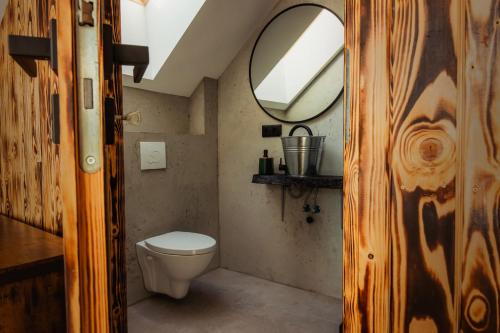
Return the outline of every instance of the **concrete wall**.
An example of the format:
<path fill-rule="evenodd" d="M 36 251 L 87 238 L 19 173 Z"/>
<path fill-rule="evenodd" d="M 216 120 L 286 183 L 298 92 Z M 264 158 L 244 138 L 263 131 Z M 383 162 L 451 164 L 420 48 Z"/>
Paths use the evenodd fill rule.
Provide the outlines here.
<path fill-rule="evenodd" d="M 218 218 L 217 149 L 217 81 L 206 79 L 200 83 L 191 99 L 124 87 L 124 113 L 141 110 L 143 120 L 140 126 L 125 125 L 124 139 L 125 143 L 125 165 L 127 252 L 128 303 L 132 304 L 148 296 L 143 287 L 142 275 L 136 258 L 135 243 L 155 235 L 176 230 L 197 232 L 209 235 L 219 241 Z M 140 171 L 139 145 L 140 141 L 166 141 L 167 170 Z M 201 117 L 205 118 L 203 135 L 190 135 L 191 117 Z M 217 253 L 209 268 L 219 267 L 219 255 Z M 199 121 L 195 121 L 197 132 L 201 125 Z"/>
<path fill-rule="evenodd" d="M 280 138 L 265 139 L 261 137 L 261 125 L 277 123 L 260 109 L 251 92 L 248 74 L 248 69 L 252 47 L 261 29 L 278 12 L 301 1 L 281 0 L 269 17 L 264 20 L 219 80 L 219 188 L 221 251 L 221 265 L 226 268 L 250 274 L 267 279 L 332 296 L 342 297 L 342 278 L 341 191 L 322 189 L 317 199 L 323 211 L 312 225 L 305 224 L 305 216 L 302 210 L 304 199 L 293 199 L 287 194 L 285 220 L 281 221 L 281 187 L 251 184 L 251 176 L 258 171 L 258 159 L 264 149 L 268 149 L 276 164 L 283 155 Z M 322 174 L 342 175 L 343 163 L 342 147 L 343 143 L 343 108 L 341 100 L 321 117 L 307 123 L 315 133 L 327 136 L 325 154 L 322 167 Z M 344 6 L 342 0 L 314 1 L 329 7 L 342 18 Z M 284 125 L 284 135 L 292 126 Z"/>

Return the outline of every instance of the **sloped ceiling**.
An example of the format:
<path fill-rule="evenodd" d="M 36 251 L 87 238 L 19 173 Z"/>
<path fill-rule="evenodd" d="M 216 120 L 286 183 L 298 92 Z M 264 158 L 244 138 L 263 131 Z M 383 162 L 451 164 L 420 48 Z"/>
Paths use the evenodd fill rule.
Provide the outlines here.
<path fill-rule="evenodd" d="M 130 76 L 124 75 L 124 85 L 153 91 L 189 97 L 203 77 L 219 78 L 251 35 L 268 15 L 278 0 L 207 0 L 204 4 L 156 76 L 154 80 L 145 79 L 139 84 L 134 84 Z"/>

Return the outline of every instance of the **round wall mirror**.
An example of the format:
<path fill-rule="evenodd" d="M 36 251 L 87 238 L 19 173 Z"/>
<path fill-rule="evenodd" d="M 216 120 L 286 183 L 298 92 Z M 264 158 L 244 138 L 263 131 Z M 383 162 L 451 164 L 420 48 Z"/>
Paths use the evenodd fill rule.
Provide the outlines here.
<path fill-rule="evenodd" d="M 268 23 L 259 36 L 254 46 L 250 62 L 250 82 L 254 96 L 262 109 L 273 118 L 283 122 L 296 123 L 307 121 L 317 117 L 329 109 L 341 96 L 343 91 L 344 69 L 344 25 L 340 18 L 330 10 L 322 6 L 311 4 L 303 4 L 288 8 L 277 15 Z"/>

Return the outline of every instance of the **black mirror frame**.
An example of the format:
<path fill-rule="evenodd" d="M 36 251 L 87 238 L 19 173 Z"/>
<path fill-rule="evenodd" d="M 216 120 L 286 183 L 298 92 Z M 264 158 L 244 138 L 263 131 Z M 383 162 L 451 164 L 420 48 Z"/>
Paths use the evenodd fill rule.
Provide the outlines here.
<path fill-rule="evenodd" d="M 256 40 L 252 50 L 250 59 L 249 64 L 249 81 L 251 89 L 252 94 L 259 107 L 270 117 L 282 123 L 295 124 L 306 122 L 317 118 L 323 115 L 335 105 L 339 100 L 342 96 L 344 92 L 345 82 L 344 82 L 343 86 L 338 95 L 334 98 L 333 102 L 329 104 L 326 108 L 317 114 L 310 118 L 303 120 L 294 121 L 284 120 L 277 117 L 273 115 L 264 108 L 260 103 L 255 94 L 253 85 L 252 80 L 252 64 L 256 48 L 263 34 L 270 25 L 281 15 L 288 11 L 298 7 L 307 6 L 313 6 L 321 8 L 327 10 L 337 17 L 340 21 L 345 27 L 345 22 L 333 11 L 325 6 L 319 4 L 309 3 L 302 3 L 287 8 L 281 11 L 272 18 L 264 27 L 259 34 Z M 345 57 L 345 51 L 344 54 Z"/>

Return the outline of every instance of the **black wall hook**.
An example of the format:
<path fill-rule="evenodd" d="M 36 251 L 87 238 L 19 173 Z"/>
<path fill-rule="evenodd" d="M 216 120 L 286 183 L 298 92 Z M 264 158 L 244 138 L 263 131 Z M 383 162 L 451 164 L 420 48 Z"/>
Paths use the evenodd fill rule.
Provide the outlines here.
<path fill-rule="evenodd" d="M 149 64 L 149 49 L 145 46 L 141 46 L 121 44 L 117 44 L 113 43 L 113 31 L 112 26 L 105 24 L 103 26 L 103 37 L 104 59 L 104 79 L 111 79 L 113 68 L 113 64 L 126 65 L 130 65 L 134 66 L 133 75 L 135 83 L 140 83 Z"/>
<path fill-rule="evenodd" d="M 55 19 L 51 19 L 49 29 L 49 38 L 14 35 L 9 35 L 8 40 L 9 54 L 24 70 L 30 77 L 37 77 L 37 66 L 35 60 L 49 60 L 51 68 L 57 73 L 57 22 Z"/>

